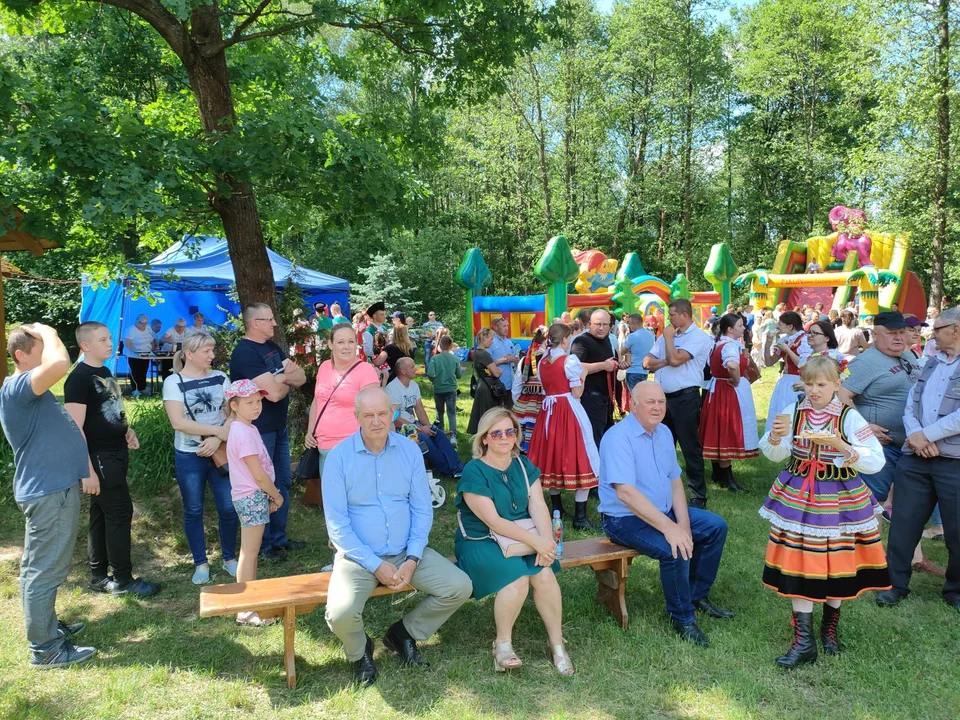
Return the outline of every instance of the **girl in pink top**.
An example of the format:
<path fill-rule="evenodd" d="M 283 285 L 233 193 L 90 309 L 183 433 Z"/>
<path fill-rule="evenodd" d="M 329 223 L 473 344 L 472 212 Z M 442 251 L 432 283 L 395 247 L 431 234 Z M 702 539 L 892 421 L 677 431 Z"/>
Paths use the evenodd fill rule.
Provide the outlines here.
<path fill-rule="evenodd" d="M 360 430 L 354 409 L 356 394 L 365 386 L 379 384 L 379 377 L 375 368 L 369 363 L 357 360 L 357 340 L 349 325 L 337 324 L 332 329 L 329 343 L 332 350 L 331 359 L 322 363 L 318 369 L 314 399 L 310 408 L 308 431 L 305 441 L 305 448 L 318 448 L 320 452 L 320 465 L 321 475 L 326 453 L 342 440 Z"/>
<path fill-rule="evenodd" d="M 276 487 L 274 467 L 257 428 L 251 424 L 262 412 L 262 396 L 268 393 L 247 378 L 230 384 L 224 391 L 233 420 L 228 434 L 227 451 L 232 499 L 241 524 L 241 544 L 237 574 L 238 583 L 256 580 L 257 562 L 264 528 L 269 520 L 269 515 L 283 505 L 283 498 Z M 276 619 L 264 621 L 254 612 L 238 613 L 237 624 L 259 627 L 272 624 Z"/>

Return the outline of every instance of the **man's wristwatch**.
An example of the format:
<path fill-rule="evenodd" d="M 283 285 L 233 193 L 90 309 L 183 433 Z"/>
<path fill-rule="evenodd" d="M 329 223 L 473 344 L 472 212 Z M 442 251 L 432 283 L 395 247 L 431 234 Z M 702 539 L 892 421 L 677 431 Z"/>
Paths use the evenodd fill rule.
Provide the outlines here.
<path fill-rule="evenodd" d="M 422 558 L 412 555 L 407 555 L 405 559 L 405 560 L 410 561 L 410 560 L 414 561 L 418 566 L 421 559 Z"/>

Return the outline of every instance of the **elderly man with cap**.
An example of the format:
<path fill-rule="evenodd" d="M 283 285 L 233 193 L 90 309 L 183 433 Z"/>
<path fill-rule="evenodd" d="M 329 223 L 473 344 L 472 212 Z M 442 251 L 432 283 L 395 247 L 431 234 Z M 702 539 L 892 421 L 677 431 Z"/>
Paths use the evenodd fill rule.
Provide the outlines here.
<path fill-rule="evenodd" d="M 420 450 L 415 443 L 391 431 L 391 399 L 383 389 L 370 385 L 360 390 L 355 399 L 355 412 L 360 430 L 337 444 L 326 457 L 322 490 L 324 511 L 328 533 L 337 553 L 330 581 L 325 617 L 330 630 L 342 640 L 347 659 L 354 663 L 355 680 L 365 686 L 373 684 L 377 676 L 372 640 L 365 633 L 362 614 L 366 602 L 379 583 L 396 589 L 409 584 L 421 593 L 421 600 L 385 633 L 382 643 L 407 665 L 428 668 L 416 645 L 430 637 L 472 595 L 472 583 L 468 575 L 427 545 L 433 518 L 429 487 Z"/>
<path fill-rule="evenodd" d="M 907 437 L 896 471 L 897 501 L 890 528 L 887 556 L 892 588 L 877 595 L 876 602 L 882 606 L 896 606 L 908 593 L 914 549 L 921 538 L 924 526 L 936 503 L 940 503 L 944 524 L 944 537 L 949 554 L 942 596 L 949 605 L 960 610 L 960 362 L 960 307 L 944 310 L 935 320 L 933 328 L 939 351 L 925 366 L 908 396 L 903 421 Z"/>
<path fill-rule="evenodd" d="M 371 362 L 376 355 L 375 342 L 374 343 L 376 333 L 381 332 L 387 333 L 388 329 L 385 324 L 386 318 L 386 310 L 384 302 L 380 301 L 368 307 L 366 311 L 366 315 L 369 320 L 367 327 L 362 331 L 362 347 L 364 355 Z"/>

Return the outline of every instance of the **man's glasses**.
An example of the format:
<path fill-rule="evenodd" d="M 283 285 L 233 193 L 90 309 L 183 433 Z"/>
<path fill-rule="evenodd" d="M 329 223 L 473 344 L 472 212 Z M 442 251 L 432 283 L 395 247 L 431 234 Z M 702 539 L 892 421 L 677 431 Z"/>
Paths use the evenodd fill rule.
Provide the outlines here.
<path fill-rule="evenodd" d="M 274 318 L 273 317 L 269 317 L 267 318 L 254 318 L 254 321 L 259 321 L 274 322 Z"/>
<path fill-rule="evenodd" d="M 506 430 L 493 430 L 488 433 L 489 436 L 495 439 L 501 439 L 505 437 L 511 438 L 516 437 L 518 431 L 514 428 L 510 428 Z"/>
<path fill-rule="evenodd" d="M 944 329 L 956 326 L 959 323 L 949 323 L 951 324 L 947 324 L 936 326 L 934 326 L 933 331 L 933 332 L 937 332 Z"/>

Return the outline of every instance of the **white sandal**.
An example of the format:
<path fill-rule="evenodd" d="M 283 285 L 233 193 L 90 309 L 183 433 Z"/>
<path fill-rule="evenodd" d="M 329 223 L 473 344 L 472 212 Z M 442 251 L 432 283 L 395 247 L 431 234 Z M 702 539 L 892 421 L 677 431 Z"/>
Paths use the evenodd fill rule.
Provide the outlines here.
<path fill-rule="evenodd" d="M 259 627 L 267 627 L 274 624 L 277 620 L 277 618 L 272 618 L 264 619 L 259 616 L 257 612 L 251 611 L 252 612 L 238 613 L 236 620 L 236 624 L 240 626 Z"/>
<path fill-rule="evenodd" d="M 494 640 L 492 653 L 495 663 L 495 668 L 496 672 L 504 672 L 508 670 L 516 669 L 522 667 L 522 662 L 515 652 L 511 642 L 498 643 Z"/>
<path fill-rule="evenodd" d="M 575 674 L 575 669 L 565 649 L 565 643 L 555 645 L 550 645 L 549 650 L 554 666 L 561 675 L 569 677 Z"/>

